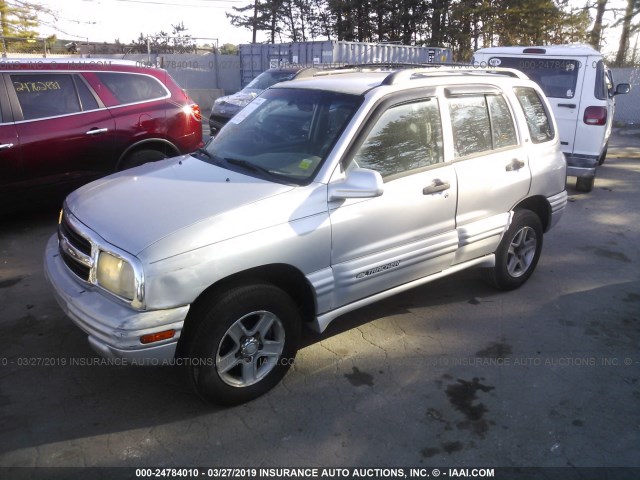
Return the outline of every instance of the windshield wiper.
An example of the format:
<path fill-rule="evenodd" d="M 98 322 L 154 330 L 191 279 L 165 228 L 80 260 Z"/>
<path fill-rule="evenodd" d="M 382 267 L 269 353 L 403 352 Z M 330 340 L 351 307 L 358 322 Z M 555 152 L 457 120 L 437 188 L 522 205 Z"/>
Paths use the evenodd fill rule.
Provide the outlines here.
<path fill-rule="evenodd" d="M 215 157 L 205 148 L 201 147 L 194 151 L 195 154 L 200 154 L 212 160 L 215 160 Z"/>
<path fill-rule="evenodd" d="M 226 158 L 225 156 L 224 160 L 230 164 L 240 166 L 249 170 L 261 173 L 270 177 L 274 174 L 268 169 L 258 165 L 252 163 L 246 160 L 231 158 Z"/>

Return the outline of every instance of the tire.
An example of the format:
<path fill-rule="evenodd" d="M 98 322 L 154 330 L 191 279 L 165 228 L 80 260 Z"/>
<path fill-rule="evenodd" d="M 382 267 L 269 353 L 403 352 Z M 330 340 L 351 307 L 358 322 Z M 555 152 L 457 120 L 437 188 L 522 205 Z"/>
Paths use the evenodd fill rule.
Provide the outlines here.
<path fill-rule="evenodd" d="M 576 190 L 587 193 L 591 191 L 593 188 L 595 180 L 595 177 L 577 177 L 576 182 Z"/>
<path fill-rule="evenodd" d="M 598 160 L 598 163 L 600 166 L 604 164 L 605 162 L 608 150 L 608 144 L 607 142 L 603 151 Z"/>
<path fill-rule="evenodd" d="M 532 274 L 538 262 L 541 253 L 543 241 L 543 231 L 541 222 L 538 216 L 530 210 L 523 209 L 515 211 L 511 224 L 502 239 L 495 253 L 496 263 L 494 267 L 486 269 L 487 280 L 495 287 L 502 290 L 512 290 L 518 288 L 525 283 Z"/>
<path fill-rule="evenodd" d="M 195 307 L 195 318 L 188 318 L 194 323 L 184 349 L 189 361 L 185 363 L 189 382 L 205 401 L 220 405 L 235 405 L 247 402 L 264 394 L 278 384 L 293 363 L 297 352 L 301 326 L 301 316 L 295 304 L 284 291 L 270 284 L 256 284 L 232 288 Z"/>
<path fill-rule="evenodd" d="M 119 167 L 119 171 L 120 171 L 139 166 L 149 162 L 152 162 L 168 158 L 167 154 L 163 151 L 151 149 L 143 149 L 134 152 L 128 155 L 124 158 Z"/>

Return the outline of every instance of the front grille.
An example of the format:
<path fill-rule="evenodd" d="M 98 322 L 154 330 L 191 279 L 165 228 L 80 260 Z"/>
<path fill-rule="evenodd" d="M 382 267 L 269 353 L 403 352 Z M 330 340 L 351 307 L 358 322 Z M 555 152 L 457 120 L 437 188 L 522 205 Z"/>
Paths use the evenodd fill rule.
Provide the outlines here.
<path fill-rule="evenodd" d="M 76 276 L 85 281 L 89 281 L 91 267 L 85 263 L 91 263 L 91 243 L 84 237 L 74 229 L 67 219 L 65 215 L 60 223 L 58 231 L 59 247 L 60 254 L 65 264 Z"/>
<path fill-rule="evenodd" d="M 71 257 L 61 250 L 61 256 L 64 262 L 67 266 L 74 274 L 80 278 L 85 281 L 89 281 L 90 268 L 76 261 Z"/>
<path fill-rule="evenodd" d="M 60 224 L 59 229 L 59 236 L 61 234 L 66 237 L 70 244 L 76 248 L 83 253 L 89 256 L 91 255 L 91 245 L 89 241 L 80 235 L 72 229 L 67 220 L 65 216 Z"/>

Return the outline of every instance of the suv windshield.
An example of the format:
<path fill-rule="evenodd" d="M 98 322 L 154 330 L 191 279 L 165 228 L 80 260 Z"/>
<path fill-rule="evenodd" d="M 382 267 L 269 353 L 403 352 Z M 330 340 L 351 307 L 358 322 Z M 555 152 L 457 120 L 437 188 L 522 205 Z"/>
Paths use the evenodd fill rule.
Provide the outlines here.
<path fill-rule="evenodd" d="M 231 119 L 226 127 L 207 145 L 207 150 L 213 159 L 225 161 L 224 165 L 234 169 L 239 168 L 251 174 L 267 175 L 296 184 L 303 184 L 309 181 L 314 173 L 328 154 L 341 132 L 361 103 L 359 96 L 323 91 L 279 88 L 268 90 L 254 100 L 237 115 Z M 205 157 L 199 157 L 205 161 L 212 160 Z"/>
<path fill-rule="evenodd" d="M 243 90 L 257 90 L 262 91 L 277 83 L 293 79 L 297 72 L 293 71 L 288 71 L 265 71 L 252 80 Z"/>
<path fill-rule="evenodd" d="M 523 72 L 540 86 L 547 97 L 562 98 L 574 98 L 576 87 L 580 66 L 580 62 L 576 60 L 540 58 L 530 57 L 523 58 L 515 57 L 492 57 L 489 61 L 489 65 L 517 69 Z"/>

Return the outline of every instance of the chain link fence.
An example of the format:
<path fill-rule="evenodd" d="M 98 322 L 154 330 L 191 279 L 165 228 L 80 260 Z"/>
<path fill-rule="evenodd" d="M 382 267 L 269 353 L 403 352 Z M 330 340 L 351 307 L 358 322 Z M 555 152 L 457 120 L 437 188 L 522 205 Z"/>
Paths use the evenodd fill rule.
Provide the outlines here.
<path fill-rule="evenodd" d="M 55 55 L 107 55 L 119 54 L 123 55 L 132 54 L 178 54 L 201 55 L 218 52 L 218 38 L 195 38 L 187 36 L 178 37 L 162 36 L 153 36 L 141 37 L 136 41 L 129 43 L 122 43 L 92 42 L 88 40 L 59 40 L 48 38 L 36 38 L 30 39 L 0 36 L 1 57 L 45 57 Z"/>

